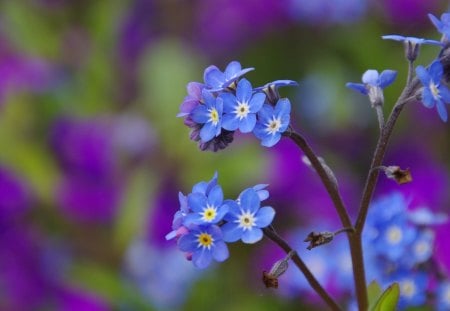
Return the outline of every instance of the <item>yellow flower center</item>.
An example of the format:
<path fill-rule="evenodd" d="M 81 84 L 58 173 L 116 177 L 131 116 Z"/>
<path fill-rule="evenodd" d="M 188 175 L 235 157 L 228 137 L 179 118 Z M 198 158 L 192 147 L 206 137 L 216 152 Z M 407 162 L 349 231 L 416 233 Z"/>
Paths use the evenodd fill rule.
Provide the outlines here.
<path fill-rule="evenodd" d="M 266 132 L 267 132 L 272 135 L 278 132 L 281 127 L 281 120 L 278 118 L 274 118 L 266 124 Z"/>
<path fill-rule="evenodd" d="M 215 219 L 217 214 L 217 210 L 215 206 L 213 206 L 207 205 L 200 214 L 202 217 L 201 219 L 206 222 L 210 222 L 214 220 Z"/>
<path fill-rule="evenodd" d="M 201 233 L 197 236 L 198 240 L 198 247 L 206 248 L 209 249 L 212 247 L 214 240 L 212 236 L 209 234 L 204 232 L 202 233 Z"/>
<path fill-rule="evenodd" d="M 214 126 L 216 126 L 219 120 L 219 115 L 218 111 L 214 108 L 211 108 L 209 111 L 209 120 L 207 121 L 211 122 Z"/>
<path fill-rule="evenodd" d="M 240 103 L 242 102 L 238 102 L 238 104 L 235 110 L 235 113 L 238 117 L 241 120 L 247 116 L 249 112 L 249 106 L 246 102 Z"/>
<path fill-rule="evenodd" d="M 248 212 L 243 212 L 236 221 L 239 225 L 238 226 L 244 230 L 251 230 L 255 225 L 256 219 L 252 213 Z"/>
<path fill-rule="evenodd" d="M 388 228 L 387 235 L 388 242 L 391 244 L 395 244 L 399 243 L 402 239 L 403 236 L 402 231 L 398 226 L 390 226 L 392 227 Z"/>
<path fill-rule="evenodd" d="M 440 98 L 440 93 L 437 85 L 432 81 L 430 83 L 430 90 L 435 100 L 441 99 Z"/>
<path fill-rule="evenodd" d="M 403 295 L 407 297 L 413 297 L 416 292 L 416 287 L 413 281 L 409 280 L 406 280 L 400 283 L 400 290 Z"/>

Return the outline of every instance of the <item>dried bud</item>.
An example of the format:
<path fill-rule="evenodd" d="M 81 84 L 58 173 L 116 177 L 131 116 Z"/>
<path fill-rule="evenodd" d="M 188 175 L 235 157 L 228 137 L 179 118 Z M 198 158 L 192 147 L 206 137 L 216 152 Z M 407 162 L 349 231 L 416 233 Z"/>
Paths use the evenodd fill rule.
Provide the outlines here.
<path fill-rule="evenodd" d="M 305 242 L 310 242 L 309 247 L 308 245 L 307 249 L 310 250 L 315 247 L 331 242 L 333 239 L 335 234 L 331 232 L 311 232 L 304 241 Z"/>
<path fill-rule="evenodd" d="M 278 288 L 278 277 L 285 273 L 288 268 L 288 262 L 292 257 L 295 253 L 295 251 L 291 250 L 287 255 L 285 258 L 281 259 L 274 263 L 274 264 L 269 272 L 265 271 L 263 271 L 263 283 L 265 284 L 266 288 Z"/>
<path fill-rule="evenodd" d="M 412 178 L 409 167 L 408 169 L 403 170 L 398 166 L 389 166 L 384 169 L 386 176 L 386 177 L 390 179 L 394 179 L 398 184 L 402 184 L 412 182 Z"/>

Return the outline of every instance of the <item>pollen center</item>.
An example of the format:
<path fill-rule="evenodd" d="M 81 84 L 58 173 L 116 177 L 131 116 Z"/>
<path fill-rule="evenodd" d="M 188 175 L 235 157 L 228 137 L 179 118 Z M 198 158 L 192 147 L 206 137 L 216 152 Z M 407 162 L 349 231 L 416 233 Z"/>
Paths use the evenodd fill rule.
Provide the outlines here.
<path fill-rule="evenodd" d="M 266 124 L 266 132 L 272 135 L 278 132 L 281 127 L 281 120 L 278 118 L 274 118 Z"/>
<path fill-rule="evenodd" d="M 249 105 L 245 102 L 238 102 L 238 104 L 235 110 L 235 113 L 240 120 L 241 120 L 244 118 L 246 118 L 249 112 Z"/>
<path fill-rule="evenodd" d="M 437 100 L 441 98 L 440 93 L 437 85 L 432 81 L 431 80 L 429 87 L 434 99 Z"/>
<path fill-rule="evenodd" d="M 255 218 L 253 214 L 247 211 L 248 212 L 243 212 L 239 217 L 237 221 L 235 221 L 239 224 L 238 226 L 244 230 L 251 230 L 255 225 L 256 218 Z"/>
<path fill-rule="evenodd" d="M 203 232 L 197 236 L 198 240 L 198 247 L 200 247 L 210 249 L 213 244 L 214 240 L 213 238 L 210 234 Z"/>
<path fill-rule="evenodd" d="M 215 127 L 219 121 L 219 115 L 218 111 L 214 108 L 211 108 L 209 111 L 209 120 L 207 121 L 211 122 Z"/>
<path fill-rule="evenodd" d="M 400 286 L 400 290 L 403 295 L 407 297 L 413 297 L 416 292 L 416 287 L 413 281 L 409 280 L 404 280 L 406 281 L 401 282 Z"/>
<path fill-rule="evenodd" d="M 207 205 L 200 214 L 202 216 L 201 219 L 206 222 L 210 222 L 214 220 L 215 219 L 217 214 L 217 210 L 215 206 L 213 206 Z"/>
<path fill-rule="evenodd" d="M 430 249 L 429 244 L 423 241 L 420 242 L 419 242 L 415 245 L 414 249 L 416 253 L 417 254 L 419 255 L 426 254 L 429 250 Z"/>
<path fill-rule="evenodd" d="M 387 239 L 390 244 L 397 244 L 402 240 L 403 234 L 401 229 L 397 226 L 392 226 L 388 228 L 387 233 Z"/>

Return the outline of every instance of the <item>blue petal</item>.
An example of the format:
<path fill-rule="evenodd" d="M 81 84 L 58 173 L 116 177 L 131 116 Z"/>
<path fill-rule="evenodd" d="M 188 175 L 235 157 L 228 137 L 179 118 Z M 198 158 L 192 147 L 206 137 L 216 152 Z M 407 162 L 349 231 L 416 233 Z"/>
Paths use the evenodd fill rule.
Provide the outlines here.
<path fill-rule="evenodd" d="M 215 88 L 221 88 L 225 80 L 225 74 L 219 70 L 216 66 L 212 65 L 212 66 L 207 67 L 204 72 L 204 79 L 205 83 L 208 87 Z"/>
<path fill-rule="evenodd" d="M 439 93 L 441 96 L 441 97 L 445 103 L 450 104 L 450 91 L 447 87 L 442 84 L 439 87 Z"/>
<path fill-rule="evenodd" d="M 406 37 L 399 35 L 386 35 L 382 36 L 382 39 L 385 39 L 399 41 L 405 41 Z"/>
<path fill-rule="evenodd" d="M 435 60 L 430 66 L 429 70 L 429 74 L 434 82 L 436 83 L 434 84 L 439 84 L 443 74 L 443 67 L 440 61 L 439 60 Z"/>
<path fill-rule="evenodd" d="M 422 92 L 422 102 L 425 107 L 429 108 L 433 108 L 435 104 L 435 100 L 429 88 L 424 88 Z"/>
<path fill-rule="evenodd" d="M 273 107 L 269 105 L 265 104 L 263 106 L 258 113 L 259 121 L 262 125 L 263 124 L 267 121 L 272 118 L 274 114 Z"/>
<path fill-rule="evenodd" d="M 429 17 L 431 21 L 438 30 L 441 31 L 443 25 L 442 23 L 438 18 L 431 14 L 428 14 L 428 18 Z"/>
<path fill-rule="evenodd" d="M 229 80 L 235 77 L 238 72 L 242 70 L 241 64 L 237 61 L 231 61 L 227 66 L 225 70 L 225 79 L 228 80 Z"/>
<path fill-rule="evenodd" d="M 210 122 L 206 123 L 205 124 L 201 129 L 200 132 L 200 136 L 203 142 L 207 142 L 214 138 L 216 135 L 217 128 Z"/>
<path fill-rule="evenodd" d="M 252 230 L 245 230 L 242 236 L 242 241 L 247 244 L 252 244 L 257 242 L 261 240 L 263 236 L 263 233 L 261 229 L 255 228 L 250 229 Z"/>
<path fill-rule="evenodd" d="M 263 140 L 262 139 L 261 145 L 267 147 L 271 147 L 275 145 L 281 139 L 281 135 L 277 133 L 275 134 L 266 136 Z"/>
<path fill-rule="evenodd" d="M 377 70 L 369 69 L 363 74 L 362 78 L 362 82 L 366 84 L 371 84 L 369 85 L 377 86 L 377 85 L 379 74 Z"/>
<path fill-rule="evenodd" d="M 214 220 L 214 223 L 217 223 L 223 219 L 226 214 L 227 214 L 229 210 L 229 206 L 225 204 L 221 206 L 220 206 L 217 212 L 216 216 Z"/>
<path fill-rule="evenodd" d="M 441 100 L 438 100 L 436 104 L 438 112 L 439 115 L 442 121 L 447 122 L 448 117 L 447 115 L 447 111 L 444 104 Z"/>
<path fill-rule="evenodd" d="M 239 126 L 239 121 L 237 117 L 234 114 L 228 113 L 224 115 L 222 121 L 222 127 L 227 130 L 232 131 L 236 130 Z"/>
<path fill-rule="evenodd" d="M 266 227 L 271 224 L 273 220 L 275 215 L 275 211 L 272 207 L 268 206 L 267 206 L 260 208 L 256 215 L 256 223 L 255 223 L 257 227 L 262 228 Z"/>
<path fill-rule="evenodd" d="M 256 115 L 254 114 L 248 114 L 246 118 L 242 119 L 239 123 L 239 130 L 243 133 L 248 133 L 252 132 L 256 124 Z"/>
<path fill-rule="evenodd" d="M 215 107 L 218 113 L 219 117 L 220 120 L 223 113 L 223 99 L 221 97 L 217 97 L 219 98 L 216 98 L 215 103 Z"/>
<path fill-rule="evenodd" d="M 283 133 L 288 127 L 290 123 L 290 115 L 283 115 L 281 118 L 281 126 L 278 131 L 279 133 Z"/>
<path fill-rule="evenodd" d="M 243 102 L 248 103 L 250 100 L 252 93 L 252 87 L 250 83 L 247 79 L 241 79 L 243 80 L 239 81 L 236 91 L 236 96 L 239 102 Z"/>
<path fill-rule="evenodd" d="M 216 185 L 210 192 L 208 197 L 208 201 L 209 205 L 212 205 L 218 207 L 221 205 L 222 205 L 223 199 L 223 193 L 222 189 L 220 185 Z"/>
<path fill-rule="evenodd" d="M 208 183 L 204 181 L 203 181 L 194 185 L 192 189 L 192 193 L 197 193 L 195 192 L 202 193 L 204 195 L 206 195 L 206 190 L 208 186 Z"/>
<path fill-rule="evenodd" d="M 367 95 L 368 93 L 366 86 L 363 84 L 358 83 L 354 83 L 348 82 L 350 83 L 346 83 L 346 87 L 361 93 L 364 95 Z"/>
<path fill-rule="evenodd" d="M 260 201 L 258 196 L 256 192 L 253 188 L 249 188 L 245 190 L 244 190 L 241 196 L 240 197 L 240 203 L 242 210 L 248 211 L 252 213 L 256 212 L 259 209 L 260 205 Z"/>
<path fill-rule="evenodd" d="M 228 222 L 221 227 L 222 228 L 223 236 L 223 240 L 226 242 L 235 242 L 241 238 L 243 233 L 243 230 L 235 223 Z"/>
<path fill-rule="evenodd" d="M 223 111 L 226 113 L 230 113 L 234 112 L 235 108 L 237 104 L 237 100 L 235 96 L 233 94 L 229 93 L 223 93 L 219 96 L 222 98 L 223 102 Z"/>
<path fill-rule="evenodd" d="M 198 105 L 192 112 L 191 117 L 193 121 L 198 123 L 202 124 L 206 123 L 209 119 L 209 114 L 205 105 Z"/>
<path fill-rule="evenodd" d="M 280 117 L 284 115 L 289 115 L 291 110 L 291 105 L 289 99 L 285 98 L 281 98 L 283 99 L 279 99 L 276 105 L 274 110 L 274 114 L 278 117 Z"/>
<path fill-rule="evenodd" d="M 215 260 L 219 262 L 222 262 L 226 260 L 229 256 L 229 252 L 226 244 L 222 241 L 217 241 L 219 242 L 216 242 L 212 255 Z"/>
<path fill-rule="evenodd" d="M 195 267 L 202 269 L 206 268 L 211 262 L 212 260 L 212 256 L 211 251 L 205 249 L 201 249 L 201 250 L 194 252 L 192 256 L 192 261 Z"/>
<path fill-rule="evenodd" d="M 396 78 L 397 74 L 397 72 L 393 70 L 385 70 L 380 74 L 379 78 L 379 82 L 378 85 L 382 88 L 384 88 L 388 86 L 394 82 Z"/>
<path fill-rule="evenodd" d="M 201 193 L 192 193 L 188 195 L 188 204 L 192 211 L 195 212 L 201 212 L 206 205 L 207 203 L 207 199 L 205 195 Z"/>
<path fill-rule="evenodd" d="M 216 103 L 216 99 L 212 93 L 208 90 L 207 89 L 203 89 L 202 92 L 202 97 L 204 101 L 206 107 L 209 108 L 214 107 Z"/>
<path fill-rule="evenodd" d="M 417 66 L 415 71 L 417 76 L 421 82 L 427 88 L 430 82 L 431 78 L 427 70 L 422 66 Z"/>
<path fill-rule="evenodd" d="M 259 122 L 257 122 L 253 131 L 253 133 L 257 138 L 262 140 L 263 139 L 268 135 L 266 131 L 265 130 L 266 127 L 261 123 Z"/>
<path fill-rule="evenodd" d="M 198 242 L 196 240 L 195 236 L 192 234 L 188 233 L 188 234 L 183 235 L 178 239 L 177 244 L 180 250 L 184 252 L 192 252 L 196 250 Z"/>
<path fill-rule="evenodd" d="M 266 97 L 267 96 L 263 93 L 257 93 L 255 94 L 254 94 L 249 103 L 250 109 L 248 110 L 252 113 L 256 113 L 260 111 L 265 101 Z"/>
<path fill-rule="evenodd" d="M 231 222 L 237 219 L 241 212 L 241 210 L 238 204 L 233 200 L 225 200 L 224 203 L 225 204 L 228 206 L 228 213 L 225 215 L 224 220 Z"/>

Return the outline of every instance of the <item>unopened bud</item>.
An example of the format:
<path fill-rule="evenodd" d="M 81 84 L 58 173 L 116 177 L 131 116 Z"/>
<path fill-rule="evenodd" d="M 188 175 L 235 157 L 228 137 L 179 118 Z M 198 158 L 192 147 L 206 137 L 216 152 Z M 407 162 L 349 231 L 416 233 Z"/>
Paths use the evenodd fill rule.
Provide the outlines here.
<path fill-rule="evenodd" d="M 263 271 L 263 283 L 265 284 L 266 288 L 278 288 L 278 277 L 279 277 L 287 271 L 288 267 L 288 262 L 292 257 L 295 253 L 295 251 L 291 250 L 287 255 L 285 258 L 281 259 L 274 263 L 270 271 L 269 272 L 265 271 Z"/>
<path fill-rule="evenodd" d="M 310 242 L 309 247 L 308 245 L 307 249 L 310 250 L 315 247 L 331 242 L 333 239 L 335 234 L 334 233 L 325 231 L 326 232 L 311 232 L 304 241 L 305 242 Z"/>
<path fill-rule="evenodd" d="M 411 182 L 412 178 L 411 173 L 409 168 L 403 170 L 398 166 L 387 166 L 389 167 L 383 166 L 382 166 L 375 168 L 378 169 L 383 170 L 387 178 L 395 180 L 398 184 L 402 184 Z"/>

